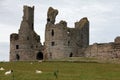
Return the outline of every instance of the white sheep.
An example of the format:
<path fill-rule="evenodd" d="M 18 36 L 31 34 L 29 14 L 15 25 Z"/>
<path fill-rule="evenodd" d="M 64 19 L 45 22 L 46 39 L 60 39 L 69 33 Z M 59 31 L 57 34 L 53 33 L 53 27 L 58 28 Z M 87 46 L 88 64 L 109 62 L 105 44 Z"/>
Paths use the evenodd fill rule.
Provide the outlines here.
<path fill-rule="evenodd" d="M 2 67 L 1 66 L 0 71 L 6 70 Z"/>
<path fill-rule="evenodd" d="M 36 70 L 37 75 L 38 74 L 41 74 L 43 72 L 39 70 Z"/>
<path fill-rule="evenodd" d="M 10 70 L 8 71 L 7 72 L 6 70 L 5 75 L 9 75 L 14 71 Z"/>
<path fill-rule="evenodd" d="M 37 61 L 40 63 L 42 63 L 42 60 Z"/>
<path fill-rule="evenodd" d="M 34 64 L 32 62 L 29 64 Z"/>

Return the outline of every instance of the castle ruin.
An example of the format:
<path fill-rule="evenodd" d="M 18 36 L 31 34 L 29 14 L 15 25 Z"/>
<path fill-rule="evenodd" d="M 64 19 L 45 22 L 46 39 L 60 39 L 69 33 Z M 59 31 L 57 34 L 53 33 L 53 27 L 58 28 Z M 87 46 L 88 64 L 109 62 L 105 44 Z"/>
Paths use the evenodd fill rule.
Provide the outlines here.
<path fill-rule="evenodd" d="M 32 7 L 24 6 L 24 8 L 23 13 L 24 13 L 22 22 L 21 23 L 20 28 L 17 35 L 17 33 L 12 33 L 10 36 L 10 61 L 32 61 L 45 59 L 49 60 L 54 59 L 59 59 L 69 57 L 79 57 L 79 56 L 83 57 L 87 57 L 104 58 L 108 59 L 107 58 L 111 59 L 116 58 L 120 58 L 120 37 L 117 37 L 114 42 L 108 43 L 96 43 L 92 45 L 89 45 L 89 22 L 87 18 L 87 17 L 82 18 L 80 21 L 76 22 L 74 28 L 71 28 L 67 26 L 67 22 L 62 20 L 58 23 L 55 24 L 55 21 L 56 17 L 58 14 L 59 13 L 57 9 L 53 9 L 52 7 L 49 7 L 47 14 L 47 21 L 45 29 L 45 41 L 43 46 L 40 41 L 40 37 L 34 30 L 34 6 Z"/>
<path fill-rule="evenodd" d="M 47 17 L 47 21 L 45 33 L 45 53 L 47 57 L 47 59 L 56 59 L 68 57 L 77 56 L 78 54 L 78 50 L 82 48 L 87 48 L 85 47 L 89 46 L 89 22 L 86 17 L 82 18 L 80 21 L 75 23 L 75 28 L 71 28 L 67 27 L 67 22 L 62 20 L 59 23 L 55 24 L 55 19 L 58 13 L 58 10 L 54 9 L 51 6 L 48 10 Z"/>
<path fill-rule="evenodd" d="M 23 13 L 24 11 L 23 19 L 21 23 L 20 28 L 17 35 L 17 33 L 15 33 L 11 34 L 10 37 L 10 61 L 25 60 L 38 60 L 43 59 L 42 46 L 40 41 L 40 37 L 34 30 L 34 6 L 32 7 L 24 6 L 24 8 Z"/>

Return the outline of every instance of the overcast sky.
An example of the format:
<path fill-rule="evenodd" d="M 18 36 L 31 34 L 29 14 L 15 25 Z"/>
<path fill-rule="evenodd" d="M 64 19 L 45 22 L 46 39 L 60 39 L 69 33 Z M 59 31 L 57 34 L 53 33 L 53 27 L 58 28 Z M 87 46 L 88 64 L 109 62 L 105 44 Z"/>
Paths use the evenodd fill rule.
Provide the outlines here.
<path fill-rule="evenodd" d="M 68 22 L 68 27 L 74 27 L 74 22 L 78 21 L 83 17 L 87 17 L 90 23 L 90 44 L 97 43 L 95 42 L 100 43 L 113 42 L 115 37 L 120 35 L 120 0 L 0 0 L 0 61 L 7 60 L 9 60 L 9 35 L 12 33 L 18 33 L 18 29 L 20 28 L 20 24 L 22 19 L 23 13 L 23 5 L 35 6 L 35 16 L 34 20 L 35 20 L 34 25 L 35 31 L 39 34 L 41 38 L 41 42 L 44 42 L 44 32 L 45 28 L 46 20 L 47 9 L 51 6 L 59 10 L 59 13 L 56 19 L 56 23 L 57 23 L 61 20 L 64 20 Z"/>

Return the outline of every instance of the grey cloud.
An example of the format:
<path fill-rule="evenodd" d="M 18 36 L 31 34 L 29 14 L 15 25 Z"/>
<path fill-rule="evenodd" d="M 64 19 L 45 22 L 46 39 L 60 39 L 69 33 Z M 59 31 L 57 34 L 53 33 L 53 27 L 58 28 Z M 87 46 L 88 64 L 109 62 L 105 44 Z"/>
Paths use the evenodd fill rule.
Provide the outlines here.
<path fill-rule="evenodd" d="M 16 25 L 18 24 L 15 24 L 19 21 L 21 20 L 16 17 L 19 16 L 20 16 L 21 12 L 17 9 L 19 9 L 16 3 L 17 2 L 13 2 L 9 0 L 5 0 L 2 4 L 2 7 L 0 7 L 0 23 L 3 24 Z"/>

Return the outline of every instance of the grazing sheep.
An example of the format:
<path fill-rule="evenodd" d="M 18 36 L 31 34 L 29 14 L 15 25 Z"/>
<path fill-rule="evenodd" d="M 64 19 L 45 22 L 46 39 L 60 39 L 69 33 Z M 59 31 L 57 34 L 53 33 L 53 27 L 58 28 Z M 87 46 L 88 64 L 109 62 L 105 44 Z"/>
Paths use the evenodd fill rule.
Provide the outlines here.
<path fill-rule="evenodd" d="M 10 70 L 6 72 L 5 71 L 5 75 L 10 75 L 13 71 L 14 70 Z"/>
<path fill-rule="evenodd" d="M 34 64 L 32 62 L 29 64 Z"/>
<path fill-rule="evenodd" d="M 2 67 L 1 66 L 0 71 L 6 70 Z"/>
<path fill-rule="evenodd" d="M 36 70 L 37 75 L 38 74 L 41 74 L 43 72 L 39 70 Z"/>
<path fill-rule="evenodd" d="M 37 61 L 40 63 L 42 63 L 42 60 Z"/>

